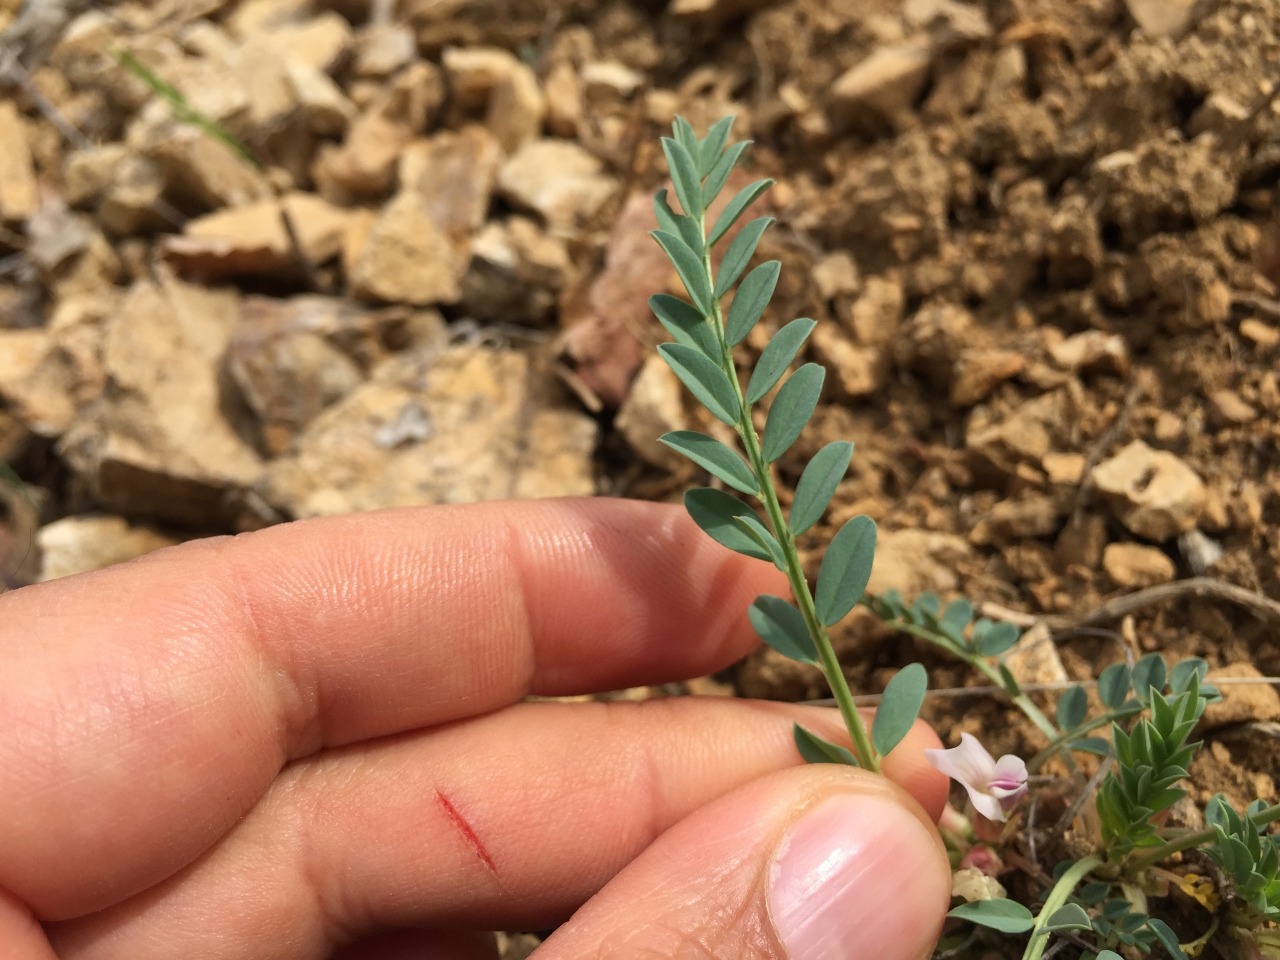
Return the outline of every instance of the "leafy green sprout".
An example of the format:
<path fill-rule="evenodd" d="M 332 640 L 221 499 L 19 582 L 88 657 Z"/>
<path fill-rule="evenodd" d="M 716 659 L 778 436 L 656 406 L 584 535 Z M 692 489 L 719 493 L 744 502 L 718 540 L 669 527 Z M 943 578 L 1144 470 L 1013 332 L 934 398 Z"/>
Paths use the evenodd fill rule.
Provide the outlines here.
<path fill-rule="evenodd" d="M 739 221 L 774 182 L 765 177 L 739 190 L 712 221 L 710 212 L 750 142 L 728 143 L 733 118 L 721 119 L 700 139 L 686 120 L 677 117 L 662 145 L 680 212 L 672 208 L 665 188 L 654 199 L 658 229 L 652 234 L 672 263 L 689 296 L 687 300 L 663 292 L 650 298 L 650 307 L 673 339 L 657 348 L 669 367 L 710 414 L 736 432 L 741 452 L 706 434 L 683 429 L 659 438 L 729 488 L 760 502 L 764 515 L 724 489 L 701 487 L 687 491 L 684 504 L 693 520 L 716 541 L 741 554 L 772 563 L 789 578 L 792 599 L 763 594 L 749 606 L 749 620 L 763 642 L 786 657 L 822 669 L 849 733 L 852 751 L 796 725 L 794 739 L 807 761 L 849 763 L 878 773 L 881 761 L 911 729 L 923 700 L 928 678 L 918 663 L 899 671 L 887 686 L 869 732 L 860 716 L 827 632 L 858 604 L 869 582 L 876 542 L 876 525 L 866 516 L 853 517 L 836 532 L 825 552 L 814 590 L 810 590 L 796 547 L 796 539 L 820 521 L 852 458 L 852 442 L 828 442 L 806 465 L 797 484 L 789 513 L 784 514 L 769 468 L 793 446 L 817 407 L 825 377 L 824 367 L 806 362 L 787 375 L 816 323 L 807 317 L 790 320 L 769 339 L 744 389 L 732 353 L 762 318 L 776 288 L 782 264 L 772 259 L 748 269 L 773 217 L 757 217 L 738 227 Z M 757 433 L 751 411 L 772 394 L 763 432 Z M 712 253 L 723 250 L 716 270 Z"/>
<path fill-rule="evenodd" d="M 731 236 L 736 224 L 773 181 L 758 179 L 736 193 L 707 229 L 711 209 L 748 144 L 727 144 L 732 118 L 717 122 L 702 139 L 679 117 L 663 146 L 681 213 L 672 209 L 665 189 L 655 195 L 656 239 L 687 289 L 688 301 L 662 292 L 649 300 L 652 310 L 674 340 L 658 349 L 677 376 L 711 414 L 736 432 L 741 453 L 705 434 L 678 430 L 660 439 L 730 488 L 761 503 L 764 515 L 725 490 L 706 487 L 689 490 L 684 501 L 693 520 L 714 539 L 739 553 L 772 563 L 787 575 L 793 597 L 758 596 L 748 611 L 760 639 L 785 657 L 822 668 L 849 731 L 852 751 L 796 726 L 796 744 L 806 761 L 854 764 L 873 771 L 912 726 L 926 691 L 927 677 L 920 663 L 901 669 L 886 688 L 869 734 L 859 716 L 827 632 L 860 602 L 893 627 L 957 656 L 993 682 L 1039 731 L 1048 743 L 1027 765 L 1034 769 L 1059 756 L 1084 789 L 1071 753 L 1094 754 L 1108 763 L 1094 799 L 1101 829 L 1095 853 L 1059 865 L 1038 912 L 1009 899 L 980 900 L 957 907 L 950 914 L 1008 934 L 1028 934 L 1023 960 L 1042 960 L 1052 936 L 1091 934 L 1096 945 L 1084 958 L 1120 960 L 1120 948 L 1147 954 L 1159 947 L 1175 959 L 1187 956 L 1173 929 L 1147 911 L 1144 883 L 1148 871 L 1181 850 L 1202 849 L 1233 885 L 1231 928 L 1239 937 L 1276 949 L 1280 939 L 1261 927 L 1280 915 L 1280 842 L 1264 828 L 1280 818 L 1280 805 L 1253 803 L 1241 814 L 1216 797 L 1206 811 L 1209 830 L 1177 833 L 1158 826 L 1162 814 L 1181 798 L 1191 758 L 1199 745 L 1187 741 L 1207 702 L 1218 696 L 1199 657 L 1168 666 L 1157 653 L 1107 667 L 1097 678 L 1100 711 L 1091 716 L 1083 684 L 1063 691 L 1050 718 L 1026 693 L 1001 659 L 1021 638 L 1015 626 L 979 617 L 964 598 L 943 606 L 937 595 L 925 594 L 909 605 L 897 594 L 865 595 L 875 548 L 876 524 L 861 515 L 846 522 L 829 543 L 812 593 L 799 561 L 795 539 L 818 523 L 849 465 L 854 445 L 840 440 L 826 445 L 806 464 L 785 517 L 769 469 L 793 445 L 815 410 L 825 377 L 821 366 L 808 362 L 786 375 L 816 324 L 809 317 L 791 320 L 770 337 L 743 389 L 732 353 L 761 319 L 775 290 L 781 265 L 771 260 L 747 270 L 772 217 L 752 219 Z M 772 393 L 762 436 L 755 431 L 752 409 Z M 726 243 L 718 272 L 713 267 L 713 250 Z M 1207 932 L 1187 947 L 1206 942 L 1219 922 L 1216 917 Z M 1093 735 L 1106 727 L 1111 738 Z"/>

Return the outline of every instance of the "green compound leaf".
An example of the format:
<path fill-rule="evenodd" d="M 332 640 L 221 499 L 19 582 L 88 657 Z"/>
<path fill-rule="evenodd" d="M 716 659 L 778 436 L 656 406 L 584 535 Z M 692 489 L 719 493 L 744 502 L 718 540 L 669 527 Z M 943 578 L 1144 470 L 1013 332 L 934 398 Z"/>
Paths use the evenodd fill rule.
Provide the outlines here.
<path fill-rule="evenodd" d="M 717 218 L 707 240 L 707 247 L 714 246 L 732 227 L 747 209 L 767 190 L 774 184 L 774 180 L 766 178 L 754 182 L 745 187 L 736 194 Z"/>
<path fill-rule="evenodd" d="M 1019 635 L 1017 627 L 1006 621 L 994 622 L 982 617 L 974 624 L 973 637 L 974 648 L 981 656 L 992 657 L 1005 652 L 1017 642 Z"/>
<path fill-rule="evenodd" d="M 1191 657 L 1178 662 L 1171 669 L 1169 675 L 1169 688 L 1174 693 L 1180 693 L 1186 690 L 1190 684 L 1193 673 L 1203 682 L 1208 670 L 1208 663 L 1200 657 Z"/>
<path fill-rule="evenodd" d="M 814 412 L 821 392 L 825 376 L 825 368 L 815 363 L 808 363 L 799 368 L 781 387 L 770 408 L 762 440 L 762 454 L 767 462 L 773 462 L 782 456 L 797 439 Z"/>
<path fill-rule="evenodd" d="M 1126 663 L 1120 662 L 1108 666 L 1099 676 L 1097 684 L 1097 692 L 1102 703 L 1107 707 L 1113 710 L 1120 708 L 1127 698 L 1130 688 L 1130 669 Z"/>
<path fill-rule="evenodd" d="M 713 361 L 721 355 L 721 350 L 711 323 L 692 305 L 672 295 L 663 293 L 650 297 L 648 303 L 651 310 L 676 342 L 696 349 Z"/>
<path fill-rule="evenodd" d="M 673 431 L 659 438 L 659 442 L 680 453 L 728 485 L 745 494 L 760 497 L 760 491 L 756 479 L 749 466 L 740 455 L 721 442 L 709 436 L 693 431 Z"/>
<path fill-rule="evenodd" d="M 723 188 L 733 168 L 738 162 L 745 150 L 751 145 L 751 141 L 742 141 L 731 146 L 721 155 L 708 174 L 703 185 L 701 197 L 704 207 L 709 207 Z"/>
<path fill-rule="evenodd" d="M 661 231 L 680 237 L 696 255 L 700 256 L 704 250 L 703 240 L 697 222 L 691 217 L 675 213 L 671 208 L 667 200 L 667 189 L 661 189 L 654 196 L 655 215 Z"/>
<path fill-rule="evenodd" d="M 736 426 L 739 417 L 740 408 L 737 396 L 724 371 L 713 361 L 693 347 L 676 343 L 659 345 L 658 351 L 677 376 L 701 403 L 715 416 L 727 425 Z"/>
<path fill-rule="evenodd" d="M 964 631 L 973 616 L 973 605 L 965 598 L 956 598 L 948 604 L 938 619 L 938 629 L 943 635 L 958 647 L 963 649 L 965 645 Z"/>
<path fill-rule="evenodd" d="M 876 524 L 867 516 L 855 516 L 846 523 L 832 539 L 823 558 L 815 593 L 816 614 L 824 625 L 830 626 L 842 619 L 862 597 L 870 578 L 876 542 Z"/>
<path fill-rule="evenodd" d="M 773 535 L 754 513 L 747 515 L 735 517 L 736 522 L 757 544 L 780 571 L 786 572 L 786 556 L 781 546 Z"/>
<path fill-rule="evenodd" d="M 701 201 L 702 195 L 702 184 L 695 160 L 687 147 L 676 140 L 669 138 L 662 138 L 662 146 L 676 195 L 685 214 L 695 218 L 701 216 L 703 209 Z"/>
<path fill-rule="evenodd" d="M 776 288 L 781 266 L 779 261 L 773 260 L 761 264 L 748 273 L 735 293 L 729 309 L 725 325 L 726 342 L 731 346 L 737 345 L 748 335 L 767 307 Z"/>
<path fill-rule="evenodd" d="M 1112 754 L 1110 741 L 1100 737 L 1084 737 L 1066 744 L 1069 749 L 1105 757 Z"/>
<path fill-rule="evenodd" d="M 674 137 L 691 155 L 695 155 L 699 148 L 699 141 L 692 126 L 685 117 L 677 115 L 674 119 L 672 124 Z"/>
<path fill-rule="evenodd" d="M 1182 951 L 1180 943 L 1176 934 L 1168 924 L 1157 918 L 1152 918 L 1147 921 L 1147 926 L 1156 936 L 1162 945 L 1175 960 L 1186 960 L 1186 954 Z"/>
<path fill-rule="evenodd" d="M 872 740 L 875 750 L 882 756 L 888 755 L 910 730 L 919 714 L 927 688 L 927 672 L 920 663 L 912 663 L 897 672 L 886 686 L 873 720 L 872 731 Z"/>
<path fill-rule="evenodd" d="M 687 511 L 698 526 L 720 544 L 736 552 L 753 558 L 773 562 L 773 557 L 738 523 L 738 518 L 754 515 L 749 506 L 731 495 L 716 489 L 703 487 L 689 490 L 684 497 L 684 503 Z"/>
<path fill-rule="evenodd" d="M 751 221 L 742 229 L 730 244 L 721 263 L 713 295 L 717 300 L 723 297 L 733 288 L 750 262 L 765 231 L 775 220 L 771 217 L 762 217 Z"/>
<path fill-rule="evenodd" d="M 1006 933 L 1022 933 L 1031 929 L 1035 919 L 1030 910 L 1021 904 L 1007 899 L 992 899 L 975 901 L 959 905 L 949 912 L 948 916 L 962 919 Z"/>
<path fill-rule="evenodd" d="M 1085 910 L 1077 904 L 1068 903 L 1056 910 L 1046 921 L 1043 928 L 1044 932 L 1057 932 L 1065 930 L 1080 929 L 1088 930 L 1092 928 L 1091 920 Z"/>
<path fill-rule="evenodd" d="M 668 256 L 685 286 L 695 307 L 705 316 L 710 316 L 714 305 L 711 284 L 701 259 L 689 246 L 685 241 L 676 235 L 663 231 L 656 231 L 651 234 Z"/>
<path fill-rule="evenodd" d="M 695 156 L 698 166 L 698 172 L 701 177 L 706 177 L 719 159 L 725 147 L 735 119 L 732 115 L 721 119 L 710 127 L 706 136 L 699 144 Z"/>
<path fill-rule="evenodd" d="M 1084 720 L 1087 709 L 1087 695 L 1083 687 L 1077 684 L 1064 691 L 1057 704 L 1056 716 L 1059 727 L 1065 731 L 1075 730 Z"/>
<path fill-rule="evenodd" d="M 763 350 L 749 381 L 745 397 L 748 404 L 753 405 L 765 396 L 783 376 L 816 325 L 814 320 L 807 318 L 797 318 L 787 324 L 777 332 Z"/>
<path fill-rule="evenodd" d="M 834 763 L 859 766 L 857 760 L 847 748 L 830 742 L 796 724 L 793 727 L 793 737 L 798 750 L 803 759 L 809 763 Z"/>
<path fill-rule="evenodd" d="M 781 598 L 770 595 L 759 595 L 748 609 L 749 620 L 762 641 L 777 652 L 793 660 L 816 665 L 818 654 L 812 638 L 805 624 L 803 617 L 795 606 Z"/>
<path fill-rule="evenodd" d="M 850 462 L 854 447 L 852 443 L 844 441 L 834 441 L 824 446 L 807 464 L 796 486 L 788 523 L 793 535 L 799 535 L 811 528 L 822 516 L 839 483 L 843 478 Z"/>
<path fill-rule="evenodd" d="M 1137 661 L 1132 669 L 1132 683 L 1134 692 L 1140 701 L 1145 704 L 1149 702 L 1151 688 L 1160 691 L 1164 689 L 1167 669 L 1163 658 L 1157 653 L 1152 653 L 1142 657 Z"/>

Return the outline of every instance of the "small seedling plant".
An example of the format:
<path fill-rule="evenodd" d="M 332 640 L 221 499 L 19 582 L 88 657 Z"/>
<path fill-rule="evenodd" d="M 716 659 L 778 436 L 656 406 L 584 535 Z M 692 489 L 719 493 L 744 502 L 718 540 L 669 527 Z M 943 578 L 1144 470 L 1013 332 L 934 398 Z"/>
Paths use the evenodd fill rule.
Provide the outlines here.
<path fill-rule="evenodd" d="M 1021 638 L 1015 625 L 976 616 L 972 602 L 926 594 L 909 604 L 898 594 L 867 595 L 876 544 L 876 524 L 864 515 L 848 519 L 828 541 L 812 589 L 801 564 L 796 541 L 822 519 L 852 460 L 853 442 L 828 442 L 805 464 L 785 512 L 770 468 L 793 447 L 817 408 L 826 373 L 820 364 L 799 361 L 816 321 L 797 317 L 769 336 L 749 374 L 740 375 L 733 353 L 765 316 L 779 280 L 780 261 L 752 262 L 773 217 L 743 218 L 774 182 L 759 178 L 717 203 L 750 143 L 730 141 L 733 118 L 720 119 L 701 137 L 679 116 L 662 145 L 672 184 L 653 198 L 658 228 L 653 234 L 683 284 L 686 298 L 659 292 L 648 303 L 672 340 L 657 347 L 666 364 L 708 412 L 736 435 L 736 447 L 692 429 L 670 432 L 659 440 L 688 459 L 716 484 L 688 489 L 683 502 L 696 525 L 729 550 L 775 565 L 789 581 L 791 597 L 760 595 L 749 605 L 749 620 L 762 641 L 783 656 L 821 669 L 849 733 L 849 746 L 829 741 L 797 724 L 795 743 L 805 761 L 853 765 L 875 773 L 913 725 L 927 692 L 927 672 L 918 662 L 899 670 L 887 684 L 867 730 L 828 633 L 860 604 L 893 628 L 928 643 L 983 674 L 1035 727 L 1045 744 L 1029 761 L 1007 755 L 996 760 L 969 734 L 952 750 L 929 751 L 931 762 L 962 785 L 977 816 L 1004 825 L 995 839 L 958 814 L 943 832 L 956 864 L 1002 864 L 1001 854 L 1015 854 L 1036 893 L 1016 901 L 994 882 L 950 913 L 977 926 L 949 934 L 949 954 L 980 953 L 991 930 L 1016 938 L 1025 960 L 1062 953 L 1087 960 L 1117 960 L 1162 951 L 1173 958 L 1197 957 L 1208 944 L 1227 944 L 1245 957 L 1280 957 L 1280 840 L 1266 828 L 1280 818 L 1280 806 L 1258 800 L 1237 811 L 1219 794 L 1205 806 L 1203 831 L 1165 827 L 1171 807 L 1189 795 L 1182 785 L 1199 744 L 1190 737 L 1207 703 L 1218 697 L 1203 660 L 1192 658 L 1170 666 L 1157 654 L 1109 666 L 1097 677 L 1093 710 L 1086 684 L 1066 687 L 1050 717 L 1021 687 L 1001 659 Z M 1062 773 L 1035 779 L 1064 784 L 1056 833 L 1078 828 L 1089 851 L 1042 870 L 1025 852 L 1028 779 L 1049 767 Z M 1176 892 L 1199 906 L 1201 930 L 1176 930 L 1151 908 Z"/>

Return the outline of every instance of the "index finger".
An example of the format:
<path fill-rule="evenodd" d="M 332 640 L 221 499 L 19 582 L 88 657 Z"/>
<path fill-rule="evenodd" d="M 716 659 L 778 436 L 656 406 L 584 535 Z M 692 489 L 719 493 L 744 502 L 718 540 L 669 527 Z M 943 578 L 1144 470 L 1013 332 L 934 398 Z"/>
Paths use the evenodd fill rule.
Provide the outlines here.
<path fill-rule="evenodd" d="M 782 586 L 775 570 L 718 548 L 678 508 L 604 499 L 521 502 L 404 510 L 302 522 L 239 537 L 188 544 L 106 571 L 17 591 L 0 601 L 0 729 L 13 731 L 0 742 L 0 883 L 48 919 L 88 910 L 154 883 L 192 859 L 249 809 L 287 760 L 315 750 L 491 711 L 529 693 L 565 694 L 671 680 L 716 670 L 752 646 L 744 609 L 755 593 Z M 110 883 L 102 882 L 103 864 L 116 871 Z"/>

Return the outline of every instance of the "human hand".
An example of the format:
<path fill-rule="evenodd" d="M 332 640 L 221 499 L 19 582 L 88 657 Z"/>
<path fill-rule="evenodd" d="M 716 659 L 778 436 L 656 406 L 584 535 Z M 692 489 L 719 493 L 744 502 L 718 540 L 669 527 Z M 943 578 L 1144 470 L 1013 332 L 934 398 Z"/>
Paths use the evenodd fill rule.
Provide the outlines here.
<path fill-rule="evenodd" d="M 921 723 L 885 764 L 893 783 L 845 767 L 800 765 L 790 735 L 794 719 L 832 739 L 843 729 L 834 711 L 729 699 L 678 698 L 640 703 L 520 703 L 525 694 L 575 694 L 696 676 L 725 666 L 755 644 L 744 611 L 756 593 L 785 590 L 773 569 L 722 550 L 695 528 L 681 509 L 613 500 L 560 500 L 403 510 L 290 524 L 253 534 L 185 544 L 111 569 L 16 591 L 0 604 L 0 958 L 466 958 L 494 956 L 483 930 L 558 928 L 537 957 L 919 958 L 928 955 L 947 905 L 950 873 L 930 818 L 939 815 L 948 785 L 921 755 L 939 742 Z"/>

